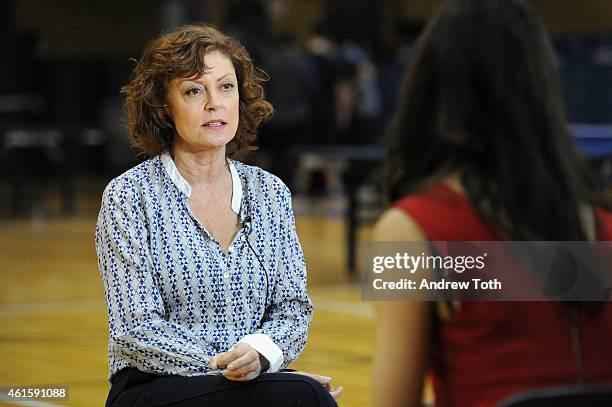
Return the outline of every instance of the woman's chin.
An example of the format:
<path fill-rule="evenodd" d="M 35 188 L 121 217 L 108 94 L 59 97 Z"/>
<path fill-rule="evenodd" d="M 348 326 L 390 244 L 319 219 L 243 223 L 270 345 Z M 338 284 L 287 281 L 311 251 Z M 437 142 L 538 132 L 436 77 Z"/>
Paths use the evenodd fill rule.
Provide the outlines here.
<path fill-rule="evenodd" d="M 228 135 L 218 134 L 210 135 L 212 134 L 203 134 L 192 140 L 187 140 L 183 139 L 177 140 L 175 149 L 191 151 L 199 151 L 214 150 L 223 148 L 234 138 Z"/>
<path fill-rule="evenodd" d="M 200 134 L 201 140 L 205 141 L 208 144 L 218 146 L 226 145 L 228 143 L 235 137 L 232 133 L 231 135 L 227 128 L 226 131 L 220 131 L 216 129 L 212 130 L 204 129 L 204 131 Z"/>

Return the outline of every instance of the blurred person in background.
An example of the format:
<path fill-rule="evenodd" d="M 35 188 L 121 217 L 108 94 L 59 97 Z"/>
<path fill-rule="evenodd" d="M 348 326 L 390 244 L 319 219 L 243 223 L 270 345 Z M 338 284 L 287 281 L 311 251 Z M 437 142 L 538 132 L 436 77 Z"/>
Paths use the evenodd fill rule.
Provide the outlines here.
<path fill-rule="evenodd" d="M 151 158 L 111 181 L 104 193 L 96 231 L 96 248 L 108 306 L 110 375 L 111 385 L 107 406 L 158 405 L 224 405 L 332 406 L 341 390 L 332 390 L 330 378 L 311 374 L 278 373 L 297 358 L 306 342 L 313 307 L 306 291 L 306 267 L 296 232 L 290 192 L 277 177 L 229 158 L 237 152 L 253 150 L 258 126 L 272 114 L 272 106 L 265 100 L 261 84 L 264 74 L 255 67 L 243 46 L 210 26 L 188 24 L 149 43 L 135 69 L 130 83 L 123 88 L 131 144 Z"/>
<path fill-rule="evenodd" d="M 560 241 L 612 240 L 612 215 L 609 204 L 594 181 L 567 128 L 551 43 L 535 11 L 523 0 L 456 0 L 448 2 L 430 23 L 412 53 L 394 126 L 390 131 L 387 185 L 392 207 L 385 212 L 375 228 L 375 241 L 473 241 L 506 240 Z M 432 375 L 436 406 L 492 406 L 512 393 L 534 388 L 579 383 L 612 383 L 612 309 L 607 302 L 596 304 L 548 302 L 465 302 L 441 305 L 427 301 L 381 302 L 378 308 L 377 344 L 374 355 L 374 405 L 379 406 L 420 406 L 425 375 Z"/>
<path fill-rule="evenodd" d="M 274 168 L 275 174 L 288 185 L 295 192 L 296 166 L 296 146 L 313 144 L 313 135 L 317 134 L 316 117 L 313 113 L 314 107 L 320 99 L 320 84 L 315 65 L 307 55 L 305 51 L 298 41 L 290 35 L 276 37 L 274 44 L 275 52 L 270 52 L 266 58 L 265 69 L 271 78 L 267 83 L 266 95 L 275 107 L 274 118 L 265 128 L 260 138 L 262 150 L 266 150 L 270 156 L 270 168 Z"/>
<path fill-rule="evenodd" d="M 390 32 L 386 32 L 381 39 L 381 44 L 377 47 L 377 51 L 374 60 L 378 73 L 377 77 L 379 85 L 381 100 L 381 113 L 380 121 L 384 123 L 392 119 L 392 115 L 396 109 L 399 95 L 401 87 L 397 84 L 401 82 L 404 75 L 406 66 L 409 60 L 409 55 L 418 37 L 422 31 L 425 23 L 416 19 L 398 19 L 394 24 L 394 29 Z"/>

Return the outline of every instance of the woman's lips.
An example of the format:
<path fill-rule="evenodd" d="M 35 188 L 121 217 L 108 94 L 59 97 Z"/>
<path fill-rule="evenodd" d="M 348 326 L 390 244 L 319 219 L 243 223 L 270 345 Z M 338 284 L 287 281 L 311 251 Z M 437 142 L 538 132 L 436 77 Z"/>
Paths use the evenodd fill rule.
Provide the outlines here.
<path fill-rule="evenodd" d="M 210 120 L 205 123 L 204 122 L 204 126 L 213 126 L 211 127 L 217 126 L 221 126 L 225 124 L 227 124 L 222 120 Z"/>
<path fill-rule="evenodd" d="M 221 120 L 213 120 L 204 124 L 202 127 L 204 127 L 208 129 L 220 129 L 224 128 L 227 123 Z"/>

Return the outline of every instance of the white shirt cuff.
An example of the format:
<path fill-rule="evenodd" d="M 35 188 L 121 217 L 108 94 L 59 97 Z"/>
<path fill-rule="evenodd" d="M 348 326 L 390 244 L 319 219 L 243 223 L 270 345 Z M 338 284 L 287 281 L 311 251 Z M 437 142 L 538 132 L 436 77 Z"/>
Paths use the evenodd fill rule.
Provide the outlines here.
<path fill-rule="evenodd" d="M 242 338 L 238 343 L 246 343 L 268 360 L 270 364 L 269 369 L 265 372 L 277 372 L 280 368 L 284 360 L 282 351 L 272 340 L 267 334 L 249 334 Z"/>

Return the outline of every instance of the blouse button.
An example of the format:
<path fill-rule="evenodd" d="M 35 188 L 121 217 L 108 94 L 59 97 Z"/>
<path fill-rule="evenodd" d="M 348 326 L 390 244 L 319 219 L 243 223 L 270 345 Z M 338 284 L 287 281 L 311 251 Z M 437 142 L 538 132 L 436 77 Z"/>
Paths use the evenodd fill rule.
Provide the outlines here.
<path fill-rule="evenodd" d="M 223 275 L 223 277 L 227 279 L 228 277 L 229 279 L 229 273 L 227 272 L 226 271 Z"/>

